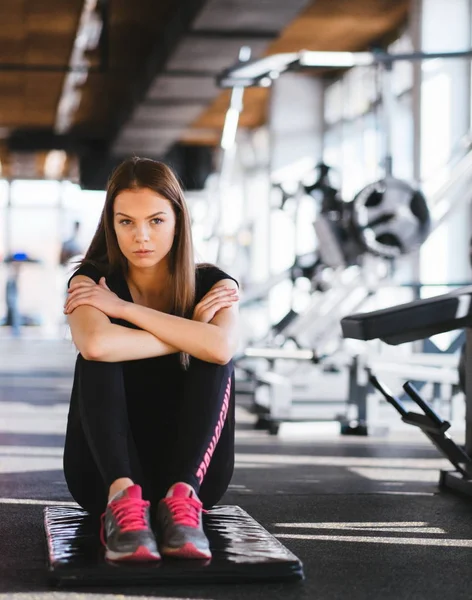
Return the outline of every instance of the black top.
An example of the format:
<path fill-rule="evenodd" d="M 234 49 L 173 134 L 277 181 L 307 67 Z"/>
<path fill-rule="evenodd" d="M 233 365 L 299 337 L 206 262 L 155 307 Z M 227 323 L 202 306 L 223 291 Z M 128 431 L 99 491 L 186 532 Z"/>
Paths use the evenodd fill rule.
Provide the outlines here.
<path fill-rule="evenodd" d="M 180 366 L 179 357 L 179 353 L 176 353 L 162 356 L 125 362 L 127 374 L 143 382 L 147 379 L 145 371 L 150 368 L 154 373 L 156 369 L 161 370 L 174 369 Z M 197 265 L 196 272 L 196 283 L 195 306 L 217 282 L 223 279 L 233 279 L 239 285 L 238 281 L 223 271 L 213 265 L 207 264 Z M 121 298 L 129 302 L 133 302 L 131 294 L 125 278 L 121 273 L 105 277 L 108 288 L 115 293 Z M 75 271 L 69 280 L 69 285 L 72 278 L 78 275 L 83 275 L 91 278 L 97 283 L 104 274 L 97 268 L 92 265 L 84 265 Z M 136 325 L 121 319 L 110 318 L 111 322 L 120 325 L 136 329 L 140 329 Z"/>
<path fill-rule="evenodd" d="M 215 266 L 206 263 L 196 266 L 196 281 L 195 306 L 199 302 L 212 287 L 219 281 L 223 279 L 233 279 L 239 287 L 238 281 Z M 121 298 L 129 302 L 133 302 L 130 291 L 125 278 L 122 274 L 115 274 L 110 276 L 106 276 L 106 282 L 108 287 Z M 89 277 L 97 283 L 105 274 L 92 265 L 88 264 L 78 268 L 73 274 L 69 280 L 68 285 L 70 285 L 71 279 L 78 275 L 83 275 Z M 136 326 L 123 320 L 111 319 L 112 322 L 134 328 L 138 328 Z"/>

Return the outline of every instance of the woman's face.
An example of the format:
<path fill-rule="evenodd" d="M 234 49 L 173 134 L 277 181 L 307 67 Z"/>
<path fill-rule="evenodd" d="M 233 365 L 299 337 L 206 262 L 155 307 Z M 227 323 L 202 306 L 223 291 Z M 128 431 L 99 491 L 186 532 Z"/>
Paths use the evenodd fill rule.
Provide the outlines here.
<path fill-rule="evenodd" d="M 147 188 L 143 188 L 135 190 L 124 190 L 116 196 L 114 204 L 114 227 L 116 234 L 119 248 L 130 264 L 138 268 L 148 268 L 157 264 L 166 257 L 172 247 L 174 240 L 176 218 L 171 202 L 162 196 Z"/>

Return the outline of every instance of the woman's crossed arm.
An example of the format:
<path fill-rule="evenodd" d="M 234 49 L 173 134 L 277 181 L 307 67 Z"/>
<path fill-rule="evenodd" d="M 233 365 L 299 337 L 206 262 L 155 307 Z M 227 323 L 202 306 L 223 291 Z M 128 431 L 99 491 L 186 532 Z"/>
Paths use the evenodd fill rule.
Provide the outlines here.
<path fill-rule="evenodd" d="M 98 285 L 88 277 L 76 276 L 72 281 L 65 311 L 68 316 L 75 345 L 86 359 L 107 362 L 114 362 L 153 357 L 183 351 L 202 360 L 219 364 L 226 364 L 236 352 L 238 341 L 238 329 L 237 284 L 232 280 L 223 280 L 217 283 L 195 308 L 193 320 L 171 315 L 143 306 L 122 300 L 107 288 L 103 279 Z M 134 324 L 141 329 L 136 330 L 111 323 L 109 317 L 119 318 Z"/>

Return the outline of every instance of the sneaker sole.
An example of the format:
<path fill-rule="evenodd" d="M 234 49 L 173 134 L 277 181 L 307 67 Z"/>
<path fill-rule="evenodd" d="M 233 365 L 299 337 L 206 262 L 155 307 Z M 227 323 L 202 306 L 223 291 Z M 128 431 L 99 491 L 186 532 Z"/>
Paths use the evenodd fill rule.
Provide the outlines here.
<path fill-rule="evenodd" d="M 166 556 L 179 558 L 198 559 L 208 559 L 212 558 L 211 551 L 203 551 L 198 549 L 191 543 L 187 543 L 180 547 L 176 548 L 166 547 L 160 548 L 161 554 Z"/>
<path fill-rule="evenodd" d="M 156 562 L 161 560 L 161 557 L 159 553 L 153 552 L 143 546 L 139 546 L 137 550 L 131 553 L 116 552 L 111 550 L 107 548 L 105 554 L 105 558 L 112 561 L 147 562 Z"/>

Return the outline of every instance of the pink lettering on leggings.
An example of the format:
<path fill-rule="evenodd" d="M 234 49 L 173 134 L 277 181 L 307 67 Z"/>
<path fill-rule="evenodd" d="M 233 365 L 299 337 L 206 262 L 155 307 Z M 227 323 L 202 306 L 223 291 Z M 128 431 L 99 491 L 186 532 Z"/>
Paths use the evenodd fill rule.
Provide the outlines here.
<path fill-rule="evenodd" d="M 207 471 L 213 454 L 216 447 L 222 431 L 228 411 L 231 387 L 231 378 L 230 376 L 226 389 L 220 414 L 211 440 L 209 446 L 199 467 L 196 474 L 199 483 L 201 484 Z"/>

